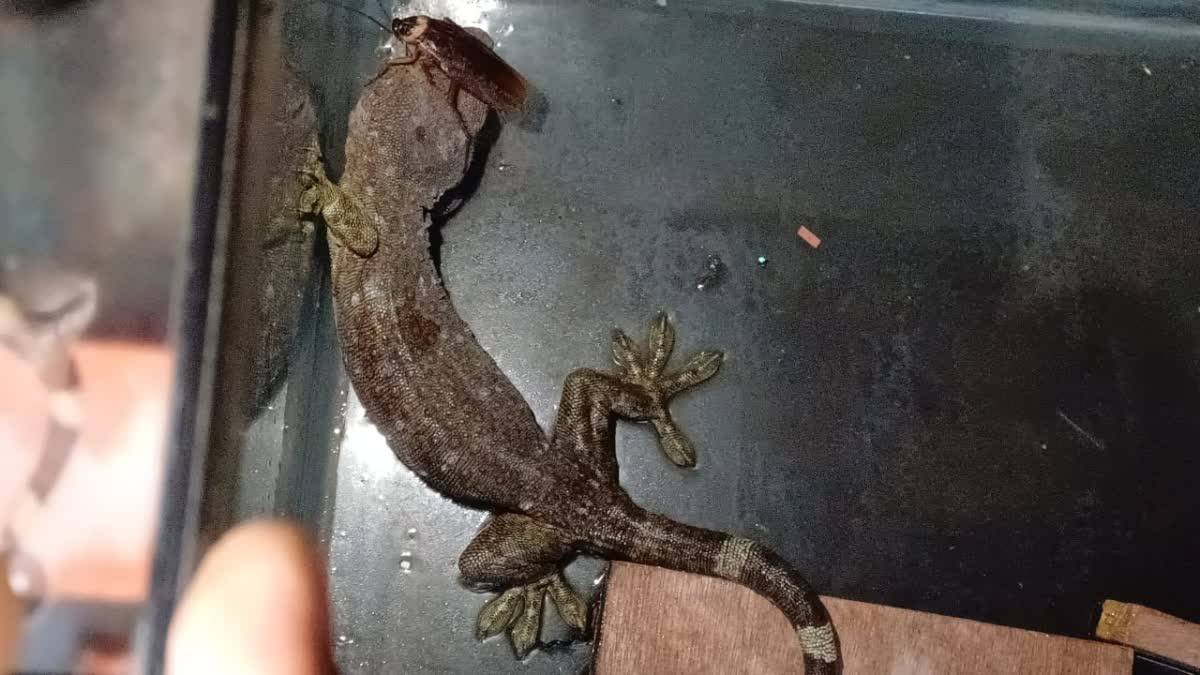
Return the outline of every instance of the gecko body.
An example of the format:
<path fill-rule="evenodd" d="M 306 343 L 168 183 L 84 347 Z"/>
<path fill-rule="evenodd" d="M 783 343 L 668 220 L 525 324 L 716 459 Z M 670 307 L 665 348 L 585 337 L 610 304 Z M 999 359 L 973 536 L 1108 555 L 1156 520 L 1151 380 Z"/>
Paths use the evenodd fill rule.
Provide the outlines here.
<path fill-rule="evenodd" d="M 480 638 L 506 631 L 519 657 L 535 646 L 547 597 L 569 625 L 582 629 L 587 619 L 583 604 L 561 575 L 561 565 L 577 552 L 725 578 L 745 585 L 773 600 L 791 622 L 804 649 L 808 674 L 840 673 L 841 660 L 835 631 L 819 598 L 794 568 L 772 551 L 750 540 L 684 525 L 640 508 L 620 486 L 611 427 L 613 416 L 654 424 L 668 458 L 687 466 L 695 453 L 670 416 L 668 404 L 672 396 L 713 376 L 720 366 L 720 353 L 700 352 L 677 370 L 667 370 L 675 333 L 664 315 L 655 320 L 645 346 L 617 331 L 612 345 L 617 374 L 581 368 L 567 376 L 552 436 L 547 439 L 523 398 L 480 345 L 454 309 L 430 255 L 425 213 L 462 180 L 465 162 L 459 113 L 474 133 L 483 126 L 487 108 L 469 96 L 461 96 L 457 113 L 448 102 L 445 77 L 428 78 L 417 68 L 391 67 L 368 86 L 351 117 L 344 173 L 338 186 L 329 181 L 317 159 L 305 174 L 301 209 L 321 214 L 329 226 L 335 313 L 344 362 L 359 399 L 400 460 L 433 488 L 454 499 L 495 512 L 461 556 L 459 566 L 464 582 L 501 592 L 482 609 L 477 630 Z"/>

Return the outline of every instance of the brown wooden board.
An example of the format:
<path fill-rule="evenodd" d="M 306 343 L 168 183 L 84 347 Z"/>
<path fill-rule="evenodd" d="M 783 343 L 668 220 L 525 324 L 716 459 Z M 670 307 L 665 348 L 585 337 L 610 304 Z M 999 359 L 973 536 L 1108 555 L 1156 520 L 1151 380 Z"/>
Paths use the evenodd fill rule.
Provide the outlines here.
<path fill-rule="evenodd" d="M 1096 637 L 1129 646 L 1137 650 L 1160 656 L 1191 667 L 1200 668 L 1200 626 L 1150 608 L 1106 599 L 1101 617 L 1096 629 Z"/>
<path fill-rule="evenodd" d="M 8 672 L 16 662 L 18 646 L 20 642 L 23 609 L 20 601 L 11 591 L 9 581 L 8 561 L 6 556 L 0 555 L 0 672 Z"/>
<path fill-rule="evenodd" d="M 768 675 L 803 672 L 802 655 L 794 632 L 782 614 L 765 599 L 744 588 L 722 580 L 618 562 L 611 569 L 596 654 L 596 675 L 745 674 Z M 1125 647 L 1016 629 L 903 609 L 823 597 L 841 635 L 846 675 L 931 673 L 973 675 L 1028 673 L 1074 675 L 1130 675 L 1134 652 Z"/>

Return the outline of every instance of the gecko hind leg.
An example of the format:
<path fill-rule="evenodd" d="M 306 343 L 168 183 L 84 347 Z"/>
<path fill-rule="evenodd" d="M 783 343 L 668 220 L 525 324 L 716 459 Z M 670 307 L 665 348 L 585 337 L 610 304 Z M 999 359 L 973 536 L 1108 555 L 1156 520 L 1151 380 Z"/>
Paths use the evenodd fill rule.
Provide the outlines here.
<path fill-rule="evenodd" d="M 536 644 L 540 635 L 544 603 L 548 597 L 566 624 L 581 632 L 586 628 L 587 612 L 585 603 L 566 581 L 560 569 L 562 562 L 575 550 L 571 540 L 562 530 L 519 514 L 500 514 L 487 523 L 461 555 L 459 565 L 463 581 L 471 585 L 482 585 L 507 589 L 483 605 L 477 623 L 477 637 L 482 640 L 505 631 L 518 658 L 523 658 Z"/>
<path fill-rule="evenodd" d="M 615 410 L 618 414 L 631 419 L 648 419 L 655 427 L 662 451 L 675 464 L 681 467 L 695 466 L 696 456 L 694 447 L 672 418 L 668 404 L 673 397 L 713 377 L 719 369 L 724 355 L 717 351 L 702 351 L 693 356 L 681 369 L 668 373 L 664 372 L 674 347 L 675 331 L 665 313 L 660 313 L 652 323 L 645 351 L 619 329 L 613 332 L 613 360 L 619 371 L 618 379 L 628 388 L 642 391 L 649 396 L 651 405 L 625 411 Z"/>

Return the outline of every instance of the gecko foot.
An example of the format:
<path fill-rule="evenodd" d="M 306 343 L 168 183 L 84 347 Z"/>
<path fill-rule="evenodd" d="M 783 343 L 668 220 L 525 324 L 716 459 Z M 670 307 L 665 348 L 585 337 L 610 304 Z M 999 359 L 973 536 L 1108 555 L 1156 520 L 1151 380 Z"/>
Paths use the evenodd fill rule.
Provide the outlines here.
<path fill-rule="evenodd" d="M 309 149 L 307 159 L 304 165 L 297 171 L 301 190 L 297 200 L 297 212 L 300 217 L 321 215 L 325 204 L 335 200 L 337 188 L 327 177 L 319 149 L 314 147 Z"/>
<path fill-rule="evenodd" d="M 477 627 L 477 638 L 482 640 L 506 631 L 513 648 L 518 658 L 524 658 L 535 645 L 540 635 L 544 602 L 547 595 L 565 623 L 576 630 L 582 631 L 586 628 L 587 616 L 586 605 L 558 571 L 530 584 L 510 588 L 484 605 L 480 612 Z"/>
<path fill-rule="evenodd" d="M 681 467 L 695 466 L 696 456 L 694 447 L 672 419 L 667 404 L 674 396 L 711 378 L 719 369 L 724 354 L 716 351 L 703 351 L 692 357 L 682 369 L 669 373 L 663 373 L 674 348 L 675 332 L 665 313 L 660 313 L 652 324 L 645 352 L 620 329 L 614 331 L 612 347 L 614 362 L 621 372 L 620 378 L 624 384 L 638 388 L 650 394 L 655 401 L 658 413 L 650 418 L 656 430 L 663 452 L 675 464 Z"/>
<path fill-rule="evenodd" d="M 367 220 L 367 216 L 354 198 L 328 179 L 319 151 L 313 149 L 305 166 L 298 170 L 301 190 L 297 202 L 297 212 L 302 218 L 320 215 L 336 239 L 358 257 L 366 258 L 374 254 L 379 245 L 379 232 L 374 225 Z"/>

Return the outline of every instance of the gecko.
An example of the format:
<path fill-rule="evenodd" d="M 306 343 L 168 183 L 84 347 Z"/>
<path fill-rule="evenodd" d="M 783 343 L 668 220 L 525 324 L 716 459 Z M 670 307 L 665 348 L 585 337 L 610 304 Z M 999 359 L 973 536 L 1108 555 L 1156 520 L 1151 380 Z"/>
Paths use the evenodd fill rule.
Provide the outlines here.
<path fill-rule="evenodd" d="M 33 368 L 49 395 L 49 421 L 44 443 L 30 479 L 9 509 L 8 518 L 0 535 L 0 552 L 11 556 L 9 582 L 17 593 L 31 599 L 41 592 L 44 576 L 39 564 L 21 550 L 22 532 L 35 521 L 37 512 L 47 500 L 78 442 L 82 420 L 82 405 L 78 369 L 69 349 L 83 334 L 95 317 L 99 295 L 95 280 L 47 259 L 13 257 L 0 261 L 0 346 L 9 349 Z"/>
<path fill-rule="evenodd" d="M 234 339 L 246 340 L 239 347 L 252 355 L 248 360 L 259 365 L 254 370 L 247 414 L 252 417 L 266 408 L 288 377 L 301 329 L 302 306 L 312 300 L 313 288 L 319 286 L 323 272 L 316 263 L 315 238 L 311 236 L 312 225 L 294 208 L 301 190 L 296 172 L 305 166 L 312 148 L 319 147 L 320 137 L 316 112 L 307 88 L 294 66 L 286 62 L 280 64 L 278 93 L 270 119 L 273 135 L 272 158 L 276 170 L 271 173 L 266 189 L 266 212 L 268 219 L 260 234 L 258 255 L 250 258 L 256 266 L 251 275 L 258 330 L 244 332 Z"/>
<path fill-rule="evenodd" d="M 365 410 L 398 458 L 428 486 L 461 503 L 493 512 L 459 558 L 460 579 L 470 587 L 498 592 L 481 609 L 475 630 L 480 640 L 506 632 L 519 659 L 536 646 L 547 599 L 567 624 L 582 631 L 588 618 L 585 605 L 562 575 L 562 565 L 578 553 L 718 577 L 744 585 L 770 599 L 790 620 L 804 653 L 805 671 L 811 675 L 841 673 L 842 663 L 837 634 L 819 597 L 796 569 L 772 550 L 748 539 L 682 524 L 640 508 L 619 484 L 612 426 L 613 418 L 652 423 L 665 454 L 678 464 L 690 464 L 695 451 L 670 414 L 670 399 L 716 375 L 723 357 L 719 352 L 699 352 L 678 369 L 668 369 L 676 334 L 665 314 L 654 319 L 645 345 L 616 330 L 611 344 L 617 373 L 578 368 L 567 376 L 552 433 L 545 435 L 526 402 L 458 316 L 430 254 L 427 216 L 460 183 L 477 147 L 463 144 L 460 115 L 474 136 L 484 125 L 488 108 L 468 95 L 459 96 L 457 110 L 450 105 L 445 76 L 409 67 L 390 67 L 368 84 L 350 118 L 344 173 L 336 184 L 327 177 L 317 151 L 301 175 L 300 212 L 323 219 L 327 227 L 337 333 L 349 379 Z"/>

